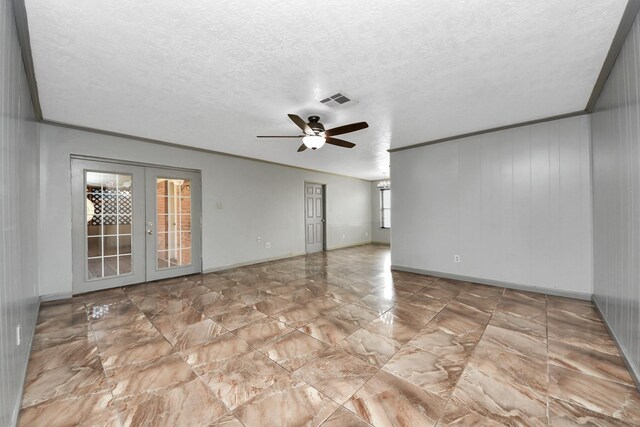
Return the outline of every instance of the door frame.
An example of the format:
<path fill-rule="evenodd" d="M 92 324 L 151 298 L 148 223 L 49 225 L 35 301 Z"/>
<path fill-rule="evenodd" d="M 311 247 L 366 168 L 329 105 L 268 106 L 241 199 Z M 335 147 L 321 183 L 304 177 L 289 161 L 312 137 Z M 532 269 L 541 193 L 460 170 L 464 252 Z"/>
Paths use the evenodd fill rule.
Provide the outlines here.
<path fill-rule="evenodd" d="M 326 200 L 327 188 L 327 184 L 319 182 L 313 181 L 309 181 L 305 180 L 303 183 L 303 219 L 304 239 L 305 253 L 309 253 L 306 250 L 307 246 L 306 237 L 307 232 L 306 229 L 306 185 L 309 184 L 320 185 L 322 189 L 322 204 L 323 226 L 323 243 L 322 252 L 327 252 L 327 226 L 328 222 L 327 217 Z"/>
<path fill-rule="evenodd" d="M 193 222 L 198 221 L 200 232 L 196 239 L 192 235 L 192 245 L 197 244 L 200 260 L 193 259 L 193 265 L 198 267 L 199 272 L 203 273 L 203 255 L 202 248 L 203 244 L 202 219 L 202 170 L 195 169 L 117 159 L 75 154 L 71 154 L 69 162 L 70 171 L 72 218 L 71 230 L 72 274 L 72 295 L 106 289 L 119 286 L 101 286 L 106 279 L 95 281 L 96 285 L 89 289 L 78 289 L 76 276 L 77 269 L 83 269 L 83 277 L 86 272 L 84 267 L 77 266 L 78 262 L 77 252 L 80 250 L 76 241 L 77 229 L 85 226 L 84 216 L 79 214 L 80 210 L 75 208 L 74 193 L 74 183 L 78 173 L 73 167 L 74 161 L 91 163 L 92 162 L 109 163 L 122 166 L 159 169 L 164 169 L 172 171 L 195 173 L 197 177 L 197 186 L 199 190 L 199 195 L 196 200 L 192 200 L 192 205 L 197 207 L 200 218 L 194 217 Z M 154 279 L 148 279 L 146 265 L 142 265 L 142 280 L 120 285 L 125 286 L 151 281 Z M 146 200 L 143 199 L 141 213 L 143 227 L 146 231 L 147 205 Z M 148 239 L 143 236 L 142 241 L 142 256 L 146 264 Z M 145 188 L 145 199 L 146 197 L 146 174 L 143 169 L 141 188 Z M 86 255 L 86 242 L 80 246 L 84 252 L 82 256 Z M 88 168 L 83 168 L 81 174 L 84 185 L 84 171 Z"/>

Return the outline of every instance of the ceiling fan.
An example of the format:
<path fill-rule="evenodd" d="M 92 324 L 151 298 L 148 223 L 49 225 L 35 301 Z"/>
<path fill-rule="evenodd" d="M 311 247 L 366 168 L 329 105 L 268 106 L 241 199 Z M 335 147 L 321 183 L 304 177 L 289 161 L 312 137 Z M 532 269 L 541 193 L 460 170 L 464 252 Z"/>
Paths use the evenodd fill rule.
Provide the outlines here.
<path fill-rule="evenodd" d="M 303 143 L 296 151 L 301 152 L 308 148 L 315 150 L 323 146 L 325 143 L 347 148 L 353 148 L 355 144 L 338 138 L 334 138 L 334 136 L 357 131 L 368 127 L 367 122 L 358 122 L 326 130 L 323 124 L 319 122 L 320 118 L 317 116 L 310 116 L 307 124 L 303 119 L 297 115 L 291 114 L 287 115 L 305 134 L 294 136 L 256 136 L 259 138 L 302 138 Z"/>

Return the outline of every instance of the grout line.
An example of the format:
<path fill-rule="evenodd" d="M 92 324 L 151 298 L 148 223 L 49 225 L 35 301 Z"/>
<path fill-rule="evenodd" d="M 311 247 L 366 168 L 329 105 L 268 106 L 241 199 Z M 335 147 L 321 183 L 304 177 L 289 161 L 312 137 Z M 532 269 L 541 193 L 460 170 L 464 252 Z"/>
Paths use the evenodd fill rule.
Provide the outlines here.
<path fill-rule="evenodd" d="M 435 425 L 439 424 L 439 423 L 445 413 L 448 406 L 451 401 L 453 395 L 460 381 L 463 377 L 471 359 L 476 350 L 478 345 L 481 341 L 485 333 L 487 327 L 491 321 L 506 290 L 507 289 L 503 289 L 499 299 L 490 316 L 487 322 L 484 326 L 483 331 L 478 340 L 475 344 L 473 349 L 465 362 L 464 368 L 453 387 L 444 407 L 443 411 L 437 421 Z M 464 405 L 469 409 L 466 404 Z M 476 413 L 476 411 L 472 411 L 472 412 Z"/>

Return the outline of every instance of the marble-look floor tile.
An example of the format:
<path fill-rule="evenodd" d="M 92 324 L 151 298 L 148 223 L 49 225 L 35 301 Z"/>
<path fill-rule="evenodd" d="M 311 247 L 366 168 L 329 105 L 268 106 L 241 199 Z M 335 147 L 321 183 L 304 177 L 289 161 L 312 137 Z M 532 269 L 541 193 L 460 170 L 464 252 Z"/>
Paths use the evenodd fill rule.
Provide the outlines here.
<path fill-rule="evenodd" d="M 584 426 L 613 427 L 629 427 L 637 424 L 626 422 L 620 419 L 609 417 L 601 413 L 589 410 L 581 406 L 573 404 L 560 400 L 549 398 L 549 425 L 556 427 L 572 427 L 577 425 Z"/>
<path fill-rule="evenodd" d="M 419 292 L 404 300 L 404 303 L 423 309 L 431 311 L 438 312 L 443 308 L 444 308 L 447 303 L 443 301 L 430 297 L 420 292 Z"/>
<path fill-rule="evenodd" d="M 214 291 L 202 294 L 195 298 L 191 302 L 191 307 L 200 312 L 204 313 L 206 308 L 210 305 L 215 304 L 225 299 L 225 298 L 222 294 L 218 292 Z"/>
<path fill-rule="evenodd" d="M 31 406 L 51 399 L 63 397 L 75 397 L 95 393 L 102 393 L 110 390 L 110 388 L 105 376 L 100 360 L 96 357 L 87 363 L 79 366 L 67 365 L 60 366 L 53 369 L 47 370 L 34 375 L 30 374 L 25 384 L 23 393 L 22 406 L 25 407 Z"/>
<path fill-rule="evenodd" d="M 381 298 L 375 295 L 367 295 L 361 299 L 354 302 L 353 304 L 363 307 L 376 312 L 380 315 L 392 308 L 397 302 Z"/>
<path fill-rule="evenodd" d="M 217 420 L 209 425 L 208 427 L 245 427 L 232 413 L 228 413 L 228 414 Z"/>
<path fill-rule="evenodd" d="M 545 393 L 548 387 L 548 377 L 545 372 L 547 365 L 545 360 L 536 359 L 531 357 L 523 356 L 495 346 L 487 342 L 483 337 L 476 347 L 471 358 L 467 364 L 467 368 L 476 370 L 485 375 L 493 377 L 496 382 L 503 382 L 515 389 L 528 388 L 532 389 L 541 394 Z"/>
<path fill-rule="evenodd" d="M 294 329 L 281 322 L 274 318 L 269 317 L 257 321 L 237 329 L 233 332 L 236 336 L 250 345 L 258 348 L 276 339 L 293 331 Z"/>
<path fill-rule="evenodd" d="M 316 318 L 299 329 L 301 331 L 329 345 L 334 345 L 360 328 L 350 323 L 345 322 L 335 317 L 329 316 L 328 315 Z"/>
<path fill-rule="evenodd" d="M 294 371 L 304 364 L 313 359 L 326 350 L 330 346 L 314 338 L 299 331 L 294 331 L 260 348 L 260 351 L 276 362 L 290 371 Z"/>
<path fill-rule="evenodd" d="M 327 315 L 335 317 L 343 321 L 359 327 L 363 327 L 380 315 L 376 312 L 378 311 L 371 310 L 364 307 L 353 304 L 349 304 L 328 313 Z"/>
<path fill-rule="evenodd" d="M 202 379 L 218 398 L 232 411 L 246 402 L 258 396 L 273 386 L 289 380 L 289 372 L 262 354 L 256 351 L 252 351 L 244 355 L 233 358 L 220 368 L 202 375 Z"/>
<path fill-rule="evenodd" d="M 402 346 L 399 342 L 393 339 L 365 329 L 361 329 L 350 336 L 339 342 L 336 346 L 342 350 L 370 364 L 381 368 Z"/>
<path fill-rule="evenodd" d="M 117 351 L 118 349 L 128 347 L 137 342 L 149 340 L 162 336 L 149 320 L 145 320 L 131 324 L 115 330 L 97 331 L 94 334 L 97 345 L 101 354 L 108 352 Z"/>
<path fill-rule="evenodd" d="M 336 403 L 312 387 L 301 381 L 295 380 L 276 384 L 258 396 L 249 401 L 234 411 L 237 418 L 246 426 L 272 426 L 287 427 L 306 426 L 313 427 L 321 425 L 338 407 Z"/>
<path fill-rule="evenodd" d="M 297 306 L 297 304 L 283 298 L 275 296 L 270 296 L 270 297 L 258 302 L 253 304 L 252 307 L 262 313 L 266 315 L 271 316 L 290 308 Z"/>
<path fill-rule="evenodd" d="M 613 355 L 586 348 L 577 347 L 566 343 L 553 340 L 549 340 L 548 349 L 549 363 L 558 366 L 574 370 L 608 380 L 625 384 L 630 386 L 634 386 L 633 381 L 621 357 L 617 355 Z"/>
<path fill-rule="evenodd" d="M 438 356 L 421 349 L 409 346 L 405 346 L 391 359 L 384 365 L 383 370 L 403 379 L 427 391 L 446 399 L 450 396 L 464 369 L 464 364 L 460 362 L 455 362 L 444 357 Z"/>
<path fill-rule="evenodd" d="M 511 353 L 490 351 L 485 354 L 478 354 L 478 347 L 468 364 L 453 393 L 452 400 L 457 406 L 465 406 L 474 412 L 507 425 L 536 425 L 543 426 L 547 424 L 546 405 L 546 391 L 547 385 L 546 364 L 532 359 L 527 359 Z"/>
<path fill-rule="evenodd" d="M 73 319 L 76 314 L 83 314 L 86 321 L 86 307 L 82 297 L 74 297 L 69 299 L 49 302 L 42 302 L 40 306 L 40 310 L 38 314 L 37 325 L 39 325 L 48 320 L 63 321 Z"/>
<path fill-rule="evenodd" d="M 223 277 L 220 277 L 214 280 L 207 278 L 204 279 L 202 285 L 206 287 L 215 292 L 220 292 L 226 289 L 233 288 L 231 287 L 237 286 L 237 282 L 228 279 Z"/>
<path fill-rule="evenodd" d="M 220 324 L 230 331 L 232 331 L 261 319 L 267 318 L 268 316 L 251 307 L 242 307 L 227 312 L 219 316 L 214 317 L 213 320 Z"/>
<path fill-rule="evenodd" d="M 422 289 L 414 295 L 421 295 L 447 303 L 453 299 L 459 294 L 463 287 L 457 288 L 448 286 L 436 285 L 439 282 L 433 282 Z"/>
<path fill-rule="evenodd" d="M 170 343 L 162 336 L 158 336 L 149 340 L 131 342 L 126 346 L 113 349 L 108 349 L 100 353 L 104 369 L 107 370 L 120 367 L 134 363 L 141 363 L 148 362 L 154 359 L 172 354 L 174 350 Z"/>
<path fill-rule="evenodd" d="M 83 366 L 98 358 L 98 351 L 95 341 L 88 339 L 81 339 L 50 347 L 43 349 L 32 351 L 29 361 L 27 378 L 30 378 L 44 371 L 67 365 L 70 366 Z"/>
<path fill-rule="evenodd" d="M 285 310 L 279 313 L 274 316 L 280 321 L 288 325 L 293 328 L 298 328 L 308 323 L 313 319 L 321 315 L 321 311 L 312 307 L 302 306 L 298 306 Z"/>
<path fill-rule="evenodd" d="M 125 412 L 122 417 L 124 426 L 201 426 L 210 425 L 224 416 L 227 412 L 227 408 L 213 394 L 200 379 L 195 379 L 185 384 L 144 402 L 137 406 Z"/>
<path fill-rule="evenodd" d="M 122 410 L 130 409 L 158 395 L 188 382 L 196 378 L 195 373 L 177 353 L 169 356 L 161 357 L 148 362 L 137 364 L 132 364 L 106 371 L 110 383 L 113 384 L 112 393 L 118 406 Z"/>
<path fill-rule="evenodd" d="M 203 302 L 200 306 L 198 302 L 194 302 L 199 308 L 197 309 L 209 317 L 214 318 L 222 315 L 226 313 L 237 309 L 246 308 L 246 306 L 238 301 L 234 299 L 228 297 L 224 297 L 215 301 L 206 303 Z"/>
<path fill-rule="evenodd" d="M 362 292 L 358 292 L 350 289 L 345 289 L 331 285 L 323 294 L 323 296 L 338 300 L 348 304 L 352 303 L 366 296 L 366 294 Z"/>
<path fill-rule="evenodd" d="M 448 305 L 439 312 L 430 322 L 439 327 L 443 330 L 454 335 L 462 335 L 474 333 L 482 333 L 487 323 L 492 316 L 481 311 L 455 301 L 450 301 Z"/>
<path fill-rule="evenodd" d="M 227 332 L 219 323 L 213 321 L 194 309 L 190 308 L 179 314 L 170 316 L 161 315 L 153 318 L 152 322 L 176 350 L 183 350 L 206 342 Z"/>
<path fill-rule="evenodd" d="M 371 425 L 360 418 L 353 413 L 349 411 L 342 407 L 339 407 L 322 425 L 322 427 L 371 427 Z"/>
<path fill-rule="evenodd" d="M 421 327 L 420 325 L 415 325 L 404 321 L 390 311 L 388 311 L 372 321 L 366 327 L 367 330 L 392 339 L 403 345 L 412 339 L 419 331 Z"/>
<path fill-rule="evenodd" d="M 454 334 L 440 327 L 435 324 L 429 324 L 418 333 L 407 345 L 415 348 L 419 348 L 440 357 L 445 358 L 453 362 L 465 364 L 480 339 L 482 332 L 481 330 L 459 335 Z"/>
<path fill-rule="evenodd" d="M 198 374 L 202 374 L 220 369 L 230 361 L 254 350 L 248 344 L 231 333 L 226 333 L 207 342 L 207 343 L 193 347 L 180 353 L 184 359 Z"/>
<path fill-rule="evenodd" d="M 122 288 L 114 288 L 111 289 L 94 292 L 83 294 L 79 297 L 82 299 L 89 310 L 93 306 L 97 306 L 115 304 L 121 302 L 125 302 L 129 300 Z"/>
<path fill-rule="evenodd" d="M 575 371 L 551 365 L 549 369 L 549 396 L 582 407 L 591 411 L 622 420 L 633 424 L 640 425 L 640 394 L 636 388 L 615 382 L 609 381 Z"/>
<path fill-rule="evenodd" d="M 529 335 L 542 343 L 546 343 L 547 333 L 547 327 L 544 315 L 540 317 L 536 316 L 530 317 L 523 316 L 509 312 L 501 311 L 500 305 L 497 310 L 494 312 L 490 322 L 490 325 L 518 332 Z"/>
<path fill-rule="evenodd" d="M 273 297 L 275 296 L 267 291 L 259 290 L 255 290 L 255 291 L 243 294 L 236 297 L 234 299 L 240 302 L 245 305 L 249 306 Z"/>
<path fill-rule="evenodd" d="M 79 426 L 168 425 L 205 425 L 222 427 L 308 425 L 342 426 L 437 425 L 640 425 L 640 396 L 596 307 L 590 302 L 389 270 L 389 247 L 367 245 L 280 260 L 203 275 L 199 274 L 96 292 L 40 305 L 26 380 L 21 425 L 75 425 Z"/>
<path fill-rule="evenodd" d="M 577 347 L 608 354 L 615 356 L 619 354 L 616 344 L 608 333 L 598 327 L 592 328 L 581 328 L 555 321 L 550 318 L 548 324 L 548 339 L 563 342 Z"/>
<path fill-rule="evenodd" d="M 189 304 L 193 303 L 196 299 L 203 295 L 212 291 L 208 288 L 204 286 L 200 285 L 192 284 L 180 286 L 174 285 L 170 290 L 170 287 L 166 287 L 171 294 Z"/>
<path fill-rule="evenodd" d="M 37 325 L 32 345 L 32 352 L 75 341 L 85 341 L 93 339 L 89 321 L 85 321 L 68 327 L 57 327 L 48 323 L 46 329 L 42 325 Z"/>
<path fill-rule="evenodd" d="M 338 403 L 342 404 L 370 378 L 377 372 L 377 368 L 345 352 L 335 348 L 330 348 L 315 359 L 309 362 L 293 373 L 293 374 L 331 398 Z"/>
<path fill-rule="evenodd" d="M 452 399 L 447 405 L 445 410 L 438 423 L 438 426 L 467 426 L 498 427 L 504 426 L 505 424 L 497 421 L 475 412 L 471 410 L 466 406 Z"/>
<path fill-rule="evenodd" d="M 106 330 L 118 328 L 134 322 L 145 320 L 145 314 L 132 302 L 128 300 L 125 302 L 112 305 L 109 311 L 100 313 L 89 312 L 88 317 L 94 330 Z"/>
<path fill-rule="evenodd" d="M 366 421 L 377 427 L 396 426 L 400 427 L 429 426 L 434 426 L 445 408 L 445 400 L 391 374 L 384 371 L 380 371 L 359 389 L 344 406 Z"/>
<path fill-rule="evenodd" d="M 455 299 L 457 301 L 464 304 L 489 314 L 493 313 L 501 297 L 501 293 L 488 293 L 488 295 L 478 295 L 466 290 L 460 293 Z"/>
<path fill-rule="evenodd" d="M 19 425 L 24 427 L 41 426 L 81 426 L 85 425 L 104 426 L 120 426 L 120 421 L 117 410 L 112 404 L 113 396 L 108 392 L 104 392 L 50 400 L 37 405 L 25 408 L 21 411 Z"/>
<path fill-rule="evenodd" d="M 509 329 L 506 329 L 494 326 L 490 323 L 485 330 L 482 339 L 483 345 L 491 347 L 497 350 L 507 351 L 523 357 L 533 358 L 542 361 L 546 363 L 548 354 L 547 346 L 534 336 Z"/>
<path fill-rule="evenodd" d="M 393 287 L 386 287 L 379 291 L 369 294 L 374 296 L 383 300 L 398 303 L 412 296 L 416 292 L 411 292 L 399 290 Z"/>
<path fill-rule="evenodd" d="M 525 291 L 514 289 L 505 289 L 503 296 L 507 298 L 516 298 L 523 302 L 527 301 L 527 302 L 531 303 L 536 301 L 541 303 L 544 302 L 546 306 L 547 295 L 542 293 L 537 293 Z"/>

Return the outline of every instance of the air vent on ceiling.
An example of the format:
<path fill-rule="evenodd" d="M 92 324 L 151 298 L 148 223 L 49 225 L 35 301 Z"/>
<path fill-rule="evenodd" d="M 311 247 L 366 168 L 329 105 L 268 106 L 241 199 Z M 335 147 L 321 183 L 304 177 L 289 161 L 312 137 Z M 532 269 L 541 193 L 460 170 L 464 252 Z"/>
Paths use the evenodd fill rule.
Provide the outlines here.
<path fill-rule="evenodd" d="M 352 101 L 352 100 L 342 93 L 337 93 L 333 95 L 320 100 L 321 103 L 327 106 L 332 107 L 336 107 L 341 106 Z"/>

